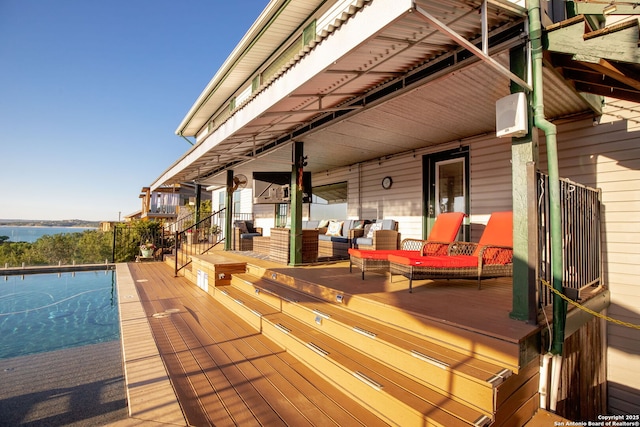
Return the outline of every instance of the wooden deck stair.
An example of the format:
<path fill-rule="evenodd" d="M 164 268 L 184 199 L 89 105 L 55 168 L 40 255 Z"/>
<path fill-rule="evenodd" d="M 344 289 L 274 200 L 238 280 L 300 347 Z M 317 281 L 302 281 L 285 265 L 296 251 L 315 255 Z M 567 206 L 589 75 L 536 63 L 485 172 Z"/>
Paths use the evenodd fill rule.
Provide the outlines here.
<path fill-rule="evenodd" d="M 519 412 L 529 413 L 535 405 L 537 362 L 523 369 L 518 366 L 518 344 L 440 322 L 393 307 L 328 288 L 313 282 L 286 274 L 280 269 L 271 269 L 248 263 L 246 273 L 233 273 L 225 283 L 209 289 L 211 295 L 267 338 L 275 342 L 313 371 L 392 425 L 412 426 L 437 425 L 441 426 L 496 425 L 510 425 Z"/>

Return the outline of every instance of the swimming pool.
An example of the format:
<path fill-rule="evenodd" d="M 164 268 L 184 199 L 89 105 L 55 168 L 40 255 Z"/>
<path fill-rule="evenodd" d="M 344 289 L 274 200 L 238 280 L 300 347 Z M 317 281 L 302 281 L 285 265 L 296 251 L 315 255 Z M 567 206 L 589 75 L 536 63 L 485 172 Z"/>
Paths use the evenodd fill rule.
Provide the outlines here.
<path fill-rule="evenodd" d="M 0 359 L 8 358 L 116 340 L 120 337 L 115 277 L 115 271 L 98 271 L 54 274 L 37 274 L 22 276 L 0 276 L 0 355 Z"/>

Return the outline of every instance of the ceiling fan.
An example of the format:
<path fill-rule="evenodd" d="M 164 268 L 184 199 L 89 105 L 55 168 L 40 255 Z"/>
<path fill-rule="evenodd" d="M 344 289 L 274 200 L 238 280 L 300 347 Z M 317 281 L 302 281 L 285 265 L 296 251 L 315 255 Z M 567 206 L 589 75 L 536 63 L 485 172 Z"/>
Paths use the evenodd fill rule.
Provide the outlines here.
<path fill-rule="evenodd" d="M 244 175 L 240 174 L 233 176 L 233 185 L 231 188 L 231 192 L 235 192 L 236 190 L 245 188 L 247 184 L 247 177 Z"/>

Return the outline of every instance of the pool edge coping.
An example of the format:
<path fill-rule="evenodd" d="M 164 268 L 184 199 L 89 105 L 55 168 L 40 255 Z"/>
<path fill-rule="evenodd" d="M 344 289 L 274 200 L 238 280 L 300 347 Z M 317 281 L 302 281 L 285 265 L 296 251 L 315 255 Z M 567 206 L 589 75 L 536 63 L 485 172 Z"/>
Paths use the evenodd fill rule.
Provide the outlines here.
<path fill-rule="evenodd" d="M 129 416 L 129 421 L 154 422 L 162 424 L 181 425 L 187 425 L 184 415 L 157 347 L 146 315 L 127 263 L 117 263 L 116 268 L 116 280 L 122 351 L 122 357 Z"/>

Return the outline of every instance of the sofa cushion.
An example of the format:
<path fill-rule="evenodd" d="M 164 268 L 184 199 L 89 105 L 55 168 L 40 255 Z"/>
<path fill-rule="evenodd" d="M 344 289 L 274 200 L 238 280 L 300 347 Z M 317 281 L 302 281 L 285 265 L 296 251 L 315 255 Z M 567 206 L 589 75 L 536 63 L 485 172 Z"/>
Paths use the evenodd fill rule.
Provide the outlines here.
<path fill-rule="evenodd" d="M 356 247 L 359 245 L 370 246 L 374 245 L 373 244 L 373 238 L 365 237 L 359 237 L 353 240 Z"/>
<path fill-rule="evenodd" d="M 326 235 L 331 236 L 338 236 L 342 235 L 342 231 L 344 222 L 342 221 L 330 221 L 326 234 Z"/>
<path fill-rule="evenodd" d="M 378 230 L 382 230 L 383 228 L 383 223 L 381 222 L 377 222 L 370 225 L 372 226 L 370 227 L 366 236 L 368 238 L 372 239 L 374 235 L 374 232 Z"/>
<path fill-rule="evenodd" d="M 305 229 L 315 229 L 319 228 L 319 225 L 320 221 L 314 220 L 311 220 L 307 221 L 303 221 L 302 224 L 302 228 Z"/>
<path fill-rule="evenodd" d="M 324 234 L 322 234 L 318 236 L 319 241 L 328 241 L 336 243 L 349 243 L 349 239 L 341 236 L 332 236 Z"/>
<path fill-rule="evenodd" d="M 261 236 L 261 234 L 259 233 L 241 233 L 240 236 L 241 239 L 251 239 L 254 237 Z"/>
<path fill-rule="evenodd" d="M 391 219 L 385 219 L 381 221 L 382 225 L 382 230 L 396 230 L 396 221 Z"/>

